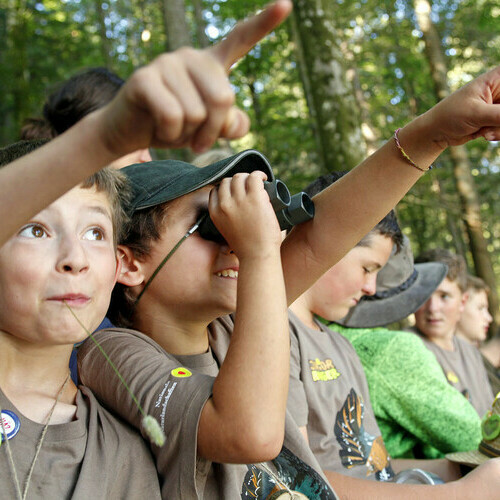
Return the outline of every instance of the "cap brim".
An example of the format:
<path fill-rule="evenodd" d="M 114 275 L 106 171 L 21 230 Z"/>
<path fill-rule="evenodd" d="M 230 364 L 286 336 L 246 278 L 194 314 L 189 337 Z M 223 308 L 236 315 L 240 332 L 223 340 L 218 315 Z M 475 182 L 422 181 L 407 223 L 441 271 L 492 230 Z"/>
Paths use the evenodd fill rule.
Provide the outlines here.
<path fill-rule="evenodd" d="M 485 455 L 478 450 L 471 450 L 473 451 L 451 453 L 444 455 L 448 460 L 459 463 L 474 467 L 482 464 L 486 462 L 492 458 Z"/>
<path fill-rule="evenodd" d="M 202 168 L 183 162 L 175 160 L 152 161 L 147 163 L 130 165 L 122 170 L 132 183 L 133 196 L 127 210 L 131 212 L 148 208 L 170 201 L 208 185 L 216 183 L 225 177 L 229 177 L 241 172 L 251 173 L 256 170 L 263 171 L 267 176 L 268 181 L 275 180 L 272 168 L 264 155 L 255 150 L 247 150 Z"/>
<path fill-rule="evenodd" d="M 415 268 L 418 274 L 416 279 L 409 288 L 391 296 L 374 300 L 361 300 L 356 306 L 351 309 L 346 317 L 341 320 L 335 321 L 342 325 L 355 328 L 372 328 L 385 325 L 402 320 L 417 310 L 426 301 L 439 285 L 446 275 L 447 269 L 446 264 L 435 262 L 415 264 Z"/>

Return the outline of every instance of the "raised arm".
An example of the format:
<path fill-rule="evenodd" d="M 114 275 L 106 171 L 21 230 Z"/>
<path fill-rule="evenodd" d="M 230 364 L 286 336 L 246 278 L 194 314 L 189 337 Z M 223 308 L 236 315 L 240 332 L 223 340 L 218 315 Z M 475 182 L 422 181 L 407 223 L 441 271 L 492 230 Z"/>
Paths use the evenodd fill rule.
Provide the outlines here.
<path fill-rule="evenodd" d="M 238 174 L 231 179 L 224 179 L 218 189 L 212 191 L 210 199 L 210 212 L 217 226 L 228 241 L 229 247 L 237 256 L 239 262 L 235 322 L 228 351 L 214 384 L 212 396 L 202 410 L 198 431 L 198 455 L 216 462 L 233 463 L 251 463 L 269 460 L 277 456 L 283 443 L 289 372 L 289 346 L 288 321 L 285 290 L 280 256 L 281 234 L 275 215 L 263 186 L 261 171 L 250 174 Z"/>
<path fill-rule="evenodd" d="M 160 56 L 147 66 L 136 71 L 110 104 L 88 115 L 65 133 L 38 150 L 0 169 L 0 217 L 2 221 L 0 233 L 0 245 L 4 243 L 18 227 L 68 190 L 110 162 L 133 151 L 149 147 L 169 148 L 191 146 L 197 151 L 209 148 L 218 137 L 233 138 L 241 137 L 248 131 L 249 121 L 246 114 L 234 106 L 234 94 L 227 77 L 232 65 L 243 56 L 260 40 L 286 18 L 291 9 L 291 0 L 279 0 L 260 13 L 237 25 L 228 37 L 215 46 L 202 50 L 186 48 Z"/>
<path fill-rule="evenodd" d="M 390 139 L 385 145 L 345 176 L 314 198 L 317 213 L 312 221 L 295 227 L 283 243 L 282 254 L 287 290 L 288 302 L 291 303 L 317 280 L 319 276 L 332 266 L 382 219 L 399 201 L 423 173 L 408 162 L 397 148 L 394 139 Z M 500 140 L 500 66 L 469 83 L 405 126 L 399 133 L 400 144 L 416 165 L 425 169 L 449 146 L 459 145 L 480 136 L 490 140 Z"/>

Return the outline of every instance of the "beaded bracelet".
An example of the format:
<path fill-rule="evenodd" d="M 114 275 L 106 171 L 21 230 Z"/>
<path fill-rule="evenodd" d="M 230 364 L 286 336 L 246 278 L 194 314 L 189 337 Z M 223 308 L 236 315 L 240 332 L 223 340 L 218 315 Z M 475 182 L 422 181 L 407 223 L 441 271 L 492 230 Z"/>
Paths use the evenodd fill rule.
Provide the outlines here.
<path fill-rule="evenodd" d="M 434 167 L 431 165 L 426 169 L 422 168 L 415 163 L 408 155 L 404 150 L 401 145 L 399 139 L 398 134 L 401 129 L 402 128 L 399 128 L 395 130 L 394 135 L 394 139 L 397 147 L 400 152 L 404 158 L 408 161 L 411 166 L 423 172 L 427 172 L 427 171 L 432 169 Z"/>

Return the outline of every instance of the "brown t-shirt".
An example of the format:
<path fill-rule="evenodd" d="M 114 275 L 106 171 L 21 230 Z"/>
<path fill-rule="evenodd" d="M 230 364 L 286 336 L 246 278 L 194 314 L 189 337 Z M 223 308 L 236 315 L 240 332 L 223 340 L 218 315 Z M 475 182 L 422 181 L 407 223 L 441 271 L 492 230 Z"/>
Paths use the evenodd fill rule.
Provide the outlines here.
<path fill-rule="evenodd" d="M 199 418 L 205 402 L 211 395 L 212 387 L 225 351 L 227 333 L 232 329 L 232 323 L 229 319 L 211 329 L 222 342 L 216 346 L 218 356 L 212 351 L 199 355 L 173 357 L 151 339 L 135 331 L 120 329 L 105 330 L 97 333 L 96 337 L 129 384 L 146 412 L 158 420 L 166 435 L 166 444 L 161 448 L 151 445 L 160 478 L 163 499 L 176 499 L 265 499 L 277 489 L 276 481 L 287 485 L 290 489 L 303 492 L 309 498 L 332 499 L 336 497 L 321 474 L 312 467 L 315 462 L 291 417 L 286 423 L 284 448 L 278 457 L 265 465 L 271 473 L 264 472 L 258 464 L 241 465 L 213 463 L 197 456 L 197 434 Z M 140 417 L 129 396 L 117 380 L 109 366 L 91 342 L 86 342 L 80 349 L 78 357 L 81 380 L 92 388 L 102 401 L 136 427 L 140 427 Z"/>
<path fill-rule="evenodd" d="M 324 470 L 330 470 L 356 477 L 389 481 L 394 475 L 387 452 L 370 403 L 368 386 L 361 362 L 350 342 L 341 335 L 318 322 L 319 330 L 312 329 L 303 324 L 293 312 L 289 311 L 291 343 L 291 358 L 288 409 L 299 426 L 307 426 L 310 447 Z"/>
<path fill-rule="evenodd" d="M 77 407 L 75 420 L 68 423 L 49 425 L 33 471 L 27 497 L 31 499 L 109 499 L 113 500 L 130 499 L 160 499 L 160 492 L 158 478 L 151 454 L 137 432 L 102 408 L 87 387 L 80 387 L 76 400 Z M 0 401 L 3 412 L 11 412 L 10 424 L 18 420 L 20 425 L 19 430 L 9 441 L 19 482 L 22 490 L 35 453 L 35 449 L 44 426 L 28 419 L 12 404 L 0 390 Z M 17 498 L 16 491 L 8 458 L 6 444 L 2 443 L 0 450 L 0 470 L 1 498 Z"/>
<path fill-rule="evenodd" d="M 433 352 L 445 375 L 449 383 L 459 391 L 464 394 L 481 417 L 491 408 L 494 397 L 482 359 L 481 355 L 478 349 L 465 340 L 455 336 L 453 338 L 453 351 L 446 350 L 440 347 L 429 339 L 415 328 L 410 330 L 419 335 L 428 349 Z"/>

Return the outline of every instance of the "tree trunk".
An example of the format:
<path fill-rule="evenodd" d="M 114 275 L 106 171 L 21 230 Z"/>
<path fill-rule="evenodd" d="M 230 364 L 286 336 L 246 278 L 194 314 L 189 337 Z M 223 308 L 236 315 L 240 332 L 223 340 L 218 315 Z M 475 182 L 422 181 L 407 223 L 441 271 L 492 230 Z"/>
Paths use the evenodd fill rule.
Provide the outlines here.
<path fill-rule="evenodd" d="M 366 155 L 366 149 L 360 126 L 359 111 L 352 87 L 346 76 L 343 56 L 335 24 L 335 3 L 330 0 L 294 0 L 294 13 L 296 24 L 296 29 L 302 50 L 305 69 L 302 73 L 304 77 L 304 85 L 310 111 L 316 126 L 319 145 L 319 156 L 324 172 L 350 169 L 360 162 Z"/>
<path fill-rule="evenodd" d="M 464 221 L 469 238 L 469 244 L 476 273 L 487 283 L 491 290 L 490 297 L 490 310 L 495 319 L 496 324 L 500 324 L 499 302 L 495 277 L 490 257 L 487 248 L 487 243 L 483 235 L 480 211 L 480 205 L 469 162 L 466 149 L 463 145 L 450 148 L 450 155 L 453 165 L 453 172 L 463 213 Z M 430 66 L 437 99 L 440 100 L 449 95 L 450 91 L 447 81 L 447 69 L 445 59 L 437 31 L 430 18 L 431 6 L 428 0 L 415 0 L 415 9 L 419 25 L 424 37 L 426 53 Z"/>
<path fill-rule="evenodd" d="M 167 39 L 166 45 L 167 51 L 173 51 L 184 46 L 192 46 L 192 42 L 188 25 L 186 19 L 186 12 L 184 0 L 163 0 L 164 10 L 164 20 Z"/>
<path fill-rule="evenodd" d="M 104 64 L 107 68 L 111 68 L 110 47 L 110 42 L 106 34 L 105 13 L 103 9 L 101 0 L 95 0 L 95 5 L 98 23 L 100 38 L 101 42 L 100 43 L 101 56 Z"/>
<path fill-rule="evenodd" d="M 206 23 L 203 17 L 203 0 L 192 0 L 194 11 L 194 16 L 196 27 L 196 36 L 199 48 L 205 48 L 209 46 L 209 40 L 205 32 L 206 27 Z"/>

